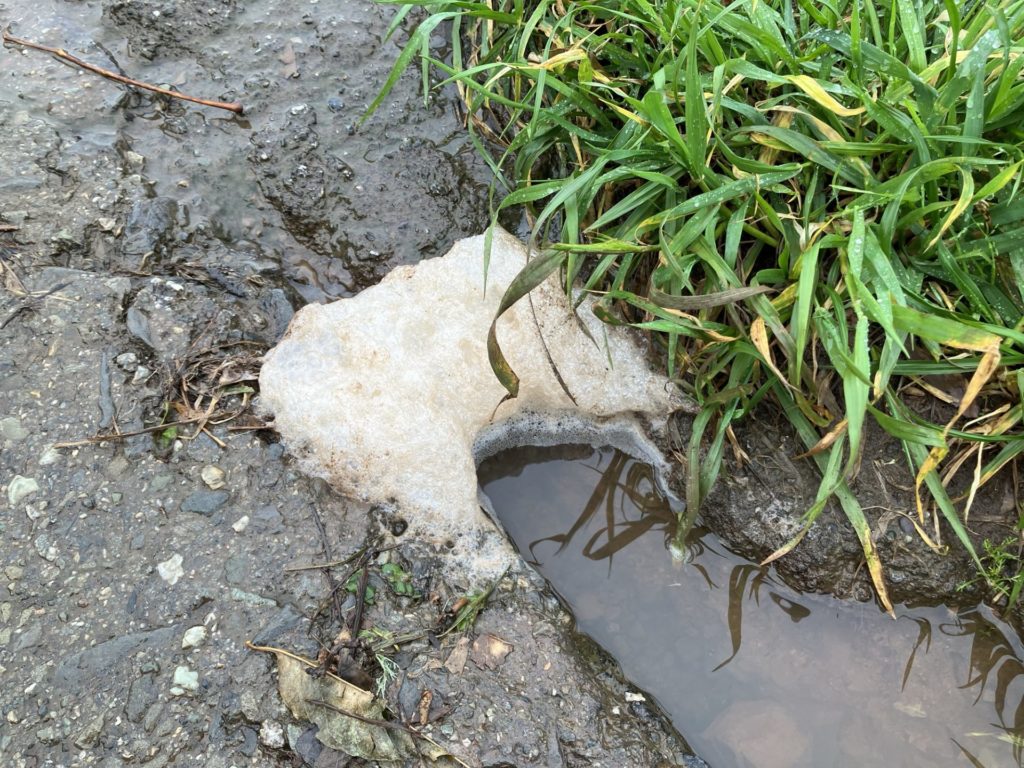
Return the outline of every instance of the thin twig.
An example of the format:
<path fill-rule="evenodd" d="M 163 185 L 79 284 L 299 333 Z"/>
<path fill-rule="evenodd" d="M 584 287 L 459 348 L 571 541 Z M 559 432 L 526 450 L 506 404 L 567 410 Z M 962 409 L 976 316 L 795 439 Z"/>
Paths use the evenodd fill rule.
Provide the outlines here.
<path fill-rule="evenodd" d="M 225 103 L 190 96 L 118 74 L 109 70 L 85 61 L 67 52 L 63 49 L 47 46 L 13 36 L 5 30 L 2 34 L 3 43 L 17 45 L 48 53 L 59 59 L 118 83 L 151 91 L 162 95 L 203 105 L 226 110 L 241 115 L 244 111 L 243 105 L 238 102 Z"/>
<path fill-rule="evenodd" d="M 313 570 L 323 568 L 331 568 L 349 564 L 358 559 L 367 551 L 367 546 L 359 549 L 344 559 L 306 565 L 285 567 L 283 572 L 294 572 L 308 570 Z M 374 549 L 379 554 L 398 548 L 399 544 L 395 544 L 384 547 Z"/>
<path fill-rule="evenodd" d="M 288 573 L 309 570 L 314 570 L 324 568 L 331 568 L 349 564 L 353 558 L 349 557 L 342 560 L 338 560 L 322 563 L 318 563 L 307 565 L 286 567 L 282 570 Z"/>
<path fill-rule="evenodd" d="M 53 448 L 70 448 L 117 440 L 162 430 L 172 427 L 189 425 L 198 422 L 202 417 L 192 418 L 168 422 L 134 431 L 107 435 L 98 435 L 80 440 L 55 443 Z M 217 421 L 218 425 L 224 421 Z"/>
<path fill-rule="evenodd" d="M 341 602 L 338 596 L 338 584 L 329 569 L 324 568 L 323 573 L 329 588 L 331 597 L 332 619 L 338 623 L 342 622 Z M 316 502 L 312 506 L 313 519 L 319 535 L 324 556 L 328 560 L 332 560 L 332 552 L 324 523 Z"/>
<path fill-rule="evenodd" d="M 351 632 L 353 638 L 358 638 L 360 633 L 365 605 L 365 595 L 368 582 L 369 572 L 369 562 L 364 562 L 361 571 L 356 596 L 355 609 L 352 621 Z"/>

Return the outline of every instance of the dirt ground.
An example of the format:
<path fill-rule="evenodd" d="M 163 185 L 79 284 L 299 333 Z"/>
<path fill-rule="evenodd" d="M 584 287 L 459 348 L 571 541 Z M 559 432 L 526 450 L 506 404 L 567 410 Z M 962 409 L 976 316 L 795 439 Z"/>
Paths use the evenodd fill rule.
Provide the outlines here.
<path fill-rule="evenodd" d="M 325 607 L 334 592 L 323 571 L 287 569 L 341 558 L 378 539 L 391 548 L 376 561 L 370 578 L 378 597 L 362 626 L 400 634 L 435 630 L 466 588 L 437 578 L 437 551 L 401 537 L 401 522 L 351 503 L 298 472 L 250 407 L 260 355 L 280 337 L 297 306 L 353 294 L 401 264 L 444 253 L 455 239 L 481 231 L 487 220 L 487 169 L 464 140 L 451 94 L 422 99 L 417 73 L 406 74 L 377 115 L 358 123 L 399 51 L 384 35 L 392 9 L 368 2 L 101 1 L 16 0 L 0 6 L 0 19 L 18 36 L 65 48 L 93 62 L 196 95 L 245 104 L 244 117 L 127 90 L 33 52 L 4 49 L 0 91 L 0 458 L 0 569 L 7 594 L 0 597 L 0 759 L 8 766 L 353 766 L 373 763 L 320 747 L 309 724 L 292 717 L 278 695 L 274 659 L 244 647 L 247 640 L 314 656 L 339 627 Z M 700 766 L 664 719 L 636 696 L 610 659 L 573 632 L 572 620 L 534 572 L 523 567 L 500 582 L 471 632 L 404 642 L 394 655 L 399 671 L 386 693 L 400 714 L 413 718 L 427 690 L 430 735 L 473 766 Z M 739 435 L 754 461 L 742 472 L 729 472 L 707 508 L 705 521 L 743 554 L 760 558 L 780 545 L 817 485 L 812 475 L 789 459 L 796 447 L 754 430 Z M 978 595 L 956 591 L 972 574 L 963 556 L 934 559 L 889 510 L 900 506 L 875 475 L 893 464 L 885 449 L 868 463 L 859 488 L 877 500 L 872 515 L 896 600 Z M 833 510 L 779 570 L 797 587 L 870 598 L 855 537 Z M 380 570 L 386 562 L 400 566 L 421 598 L 399 595 Z M 496 637 L 513 649 L 499 660 L 471 652 L 475 640 Z M 356 598 L 341 584 L 342 612 L 352 612 Z"/>

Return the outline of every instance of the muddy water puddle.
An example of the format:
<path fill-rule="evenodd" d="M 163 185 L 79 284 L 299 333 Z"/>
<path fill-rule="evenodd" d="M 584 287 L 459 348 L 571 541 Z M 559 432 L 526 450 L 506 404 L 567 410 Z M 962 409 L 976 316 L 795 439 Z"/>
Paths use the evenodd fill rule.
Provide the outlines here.
<path fill-rule="evenodd" d="M 658 491 L 651 467 L 609 447 L 516 448 L 482 462 L 479 481 L 518 550 L 551 584 L 574 613 L 580 629 L 616 658 L 629 679 L 657 701 L 697 752 L 715 768 L 814 766 L 1020 766 L 1024 721 L 1024 649 L 1014 631 L 985 608 L 898 608 L 895 622 L 873 606 L 796 593 L 775 580 L 770 572 L 727 552 L 711 534 L 696 532 L 690 545 L 692 558 L 684 563 L 670 554 L 675 514 Z"/>

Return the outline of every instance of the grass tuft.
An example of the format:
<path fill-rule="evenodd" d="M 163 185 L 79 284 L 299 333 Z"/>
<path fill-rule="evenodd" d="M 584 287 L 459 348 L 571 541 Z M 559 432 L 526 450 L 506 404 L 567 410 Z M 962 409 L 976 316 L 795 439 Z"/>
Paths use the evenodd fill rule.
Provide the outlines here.
<path fill-rule="evenodd" d="M 846 0 L 830 3 L 772 0 L 400 1 L 400 24 L 414 5 L 426 9 L 373 108 L 381 103 L 403 69 L 417 59 L 443 76 L 465 99 L 470 136 L 490 163 L 501 195 L 493 215 L 523 205 L 546 254 L 543 266 L 599 295 L 598 313 L 652 332 L 662 342 L 670 371 L 702 406 L 693 440 L 711 446 L 691 481 L 689 504 L 696 510 L 718 475 L 731 425 L 767 401 L 783 410 L 822 472 L 821 488 L 805 520 L 809 526 L 831 498 L 837 499 L 859 537 L 880 599 L 889 608 L 885 581 L 864 514 L 849 486 L 858 471 L 868 419 L 902 443 L 916 492 L 918 529 L 934 547 L 942 547 L 938 520 L 943 518 L 984 572 L 965 525 L 975 492 L 1024 453 L 1022 397 L 1024 349 L 1024 199 L 1020 195 L 1024 150 L 1024 1 Z M 948 401 L 952 417 L 938 424 L 921 414 L 922 395 Z M 451 36 L 449 59 L 433 58 L 430 37 L 446 29 Z M 948 489 L 956 471 L 974 471 L 964 498 L 952 498 Z M 516 378 L 495 346 L 491 355 L 512 395 Z"/>

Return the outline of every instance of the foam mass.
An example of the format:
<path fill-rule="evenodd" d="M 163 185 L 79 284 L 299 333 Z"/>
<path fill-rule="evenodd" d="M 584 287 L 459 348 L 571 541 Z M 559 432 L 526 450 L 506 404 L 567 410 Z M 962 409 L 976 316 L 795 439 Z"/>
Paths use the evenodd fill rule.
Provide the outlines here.
<path fill-rule="evenodd" d="M 602 325 L 585 300 L 575 315 L 555 276 L 502 316 L 498 326 L 498 341 L 521 380 L 519 397 L 501 404 L 505 391 L 490 370 L 486 348 L 487 332 L 506 287 L 527 262 L 526 247 L 506 232 L 495 231 L 485 289 L 483 236 L 458 241 L 446 256 L 395 269 L 380 284 L 328 305 L 309 305 L 298 312 L 281 342 L 268 353 L 260 375 L 261 401 L 289 449 L 308 472 L 324 478 L 343 493 L 365 502 L 394 504 L 410 525 L 406 536 L 454 543 L 452 561 L 471 582 L 492 579 L 514 559 L 514 551 L 480 508 L 475 467 L 481 459 L 513 445 L 579 442 L 617 445 L 656 464 L 661 463 L 638 423 L 659 425 L 685 402 L 664 377 L 650 369 L 643 350 L 628 330 Z"/>

